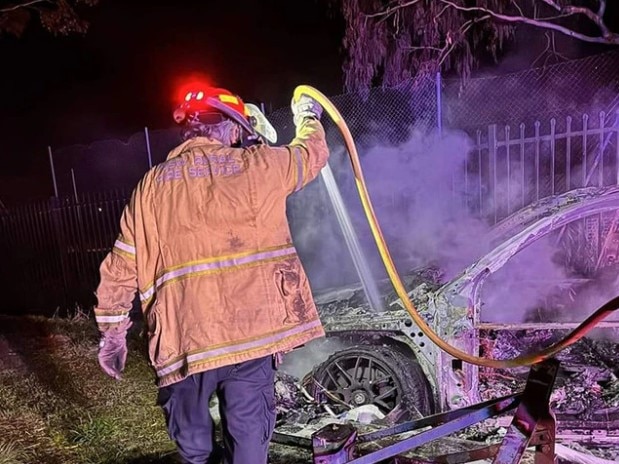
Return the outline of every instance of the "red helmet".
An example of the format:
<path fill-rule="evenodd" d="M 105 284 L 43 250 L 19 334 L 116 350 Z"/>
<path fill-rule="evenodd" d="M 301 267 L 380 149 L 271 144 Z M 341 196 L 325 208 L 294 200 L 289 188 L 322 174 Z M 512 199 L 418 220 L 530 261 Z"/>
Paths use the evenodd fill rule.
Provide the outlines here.
<path fill-rule="evenodd" d="M 249 113 L 244 103 L 241 98 L 227 90 L 220 88 L 197 86 L 186 92 L 184 99 L 176 109 L 173 114 L 174 119 L 177 124 L 182 124 L 192 119 L 196 119 L 206 123 L 214 123 L 221 122 L 225 116 L 242 125 L 247 130 L 252 131 L 249 121 Z"/>

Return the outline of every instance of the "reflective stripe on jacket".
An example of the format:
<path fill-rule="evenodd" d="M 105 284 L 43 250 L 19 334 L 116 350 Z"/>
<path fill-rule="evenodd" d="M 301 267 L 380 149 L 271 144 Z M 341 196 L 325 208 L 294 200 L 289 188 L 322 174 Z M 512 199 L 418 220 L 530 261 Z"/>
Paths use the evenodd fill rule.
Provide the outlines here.
<path fill-rule="evenodd" d="M 139 183 L 122 215 L 119 237 L 100 267 L 101 279 L 97 292 L 96 319 L 101 332 L 114 328 L 128 316 L 136 290 L 139 294 L 148 331 L 150 359 L 162 387 L 178 381 L 191 374 L 292 349 L 324 334 L 313 300 L 308 280 L 292 243 L 286 215 L 286 198 L 315 178 L 326 163 L 329 155 L 323 128 L 318 121 L 307 119 L 298 127 L 295 139 L 288 146 L 272 147 L 262 145 L 245 148 L 233 148 L 215 144 L 209 139 L 200 137 L 189 140 L 172 151 L 165 162 L 151 169 Z"/>

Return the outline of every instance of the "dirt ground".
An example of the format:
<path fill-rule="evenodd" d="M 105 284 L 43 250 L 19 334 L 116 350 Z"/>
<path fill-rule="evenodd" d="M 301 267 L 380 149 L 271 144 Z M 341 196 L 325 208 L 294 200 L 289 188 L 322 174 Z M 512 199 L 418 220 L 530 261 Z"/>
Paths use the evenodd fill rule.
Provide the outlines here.
<path fill-rule="evenodd" d="M 177 462 L 173 445 L 167 436 L 162 415 L 154 400 L 156 392 L 151 371 L 137 340 L 130 340 L 131 350 L 123 382 L 113 382 L 102 375 L 96 361 L 97 337 L 91 321 L 83 320 L 77 322 L 26 318 L 5 318 L 0 315 L 0 464 L 136 464 Z M 270 464 L 312 464 L 310 450 L 272 442 L 270 450 Z M 417 457 L 430 456 L 447 452 L 460 451 L 483 445 L 487 437 L 482 437 L 477 444 L 463 440 L 464 436 L 443 439 L 414 452 Z M 297 399 L 284 385 L 278 385 L 278 409 L 294 410 Z M 618 450 L 598 450 L 598 457 L 619 463 Z M 314 417 L 314 429 L 330 419 L 326 413 L 321 418 Z M 311 415 L 321 408 L 313 404 L 306 412 Z M 532 453 L 526 453 L 522 463 L 532 462 Z M 376 449 L 377 444 L 367 444 L 366 450 Z M 303 411 L 295 411 L 297 419 L 303 416 Z M 311 431 L 305 430 L 305 436 L 310 437 Z"/>

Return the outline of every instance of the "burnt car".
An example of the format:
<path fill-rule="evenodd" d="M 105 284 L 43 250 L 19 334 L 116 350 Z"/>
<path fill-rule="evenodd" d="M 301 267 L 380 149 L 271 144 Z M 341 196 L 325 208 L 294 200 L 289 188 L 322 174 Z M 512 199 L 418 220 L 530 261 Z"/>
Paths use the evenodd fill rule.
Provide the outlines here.
<path fill-rule="evenodd" d="M 453 278 L 445 282 L 440 268 L 430 267 L 416 270 L 402 277 L 409 295 L 419 312 L 441 337 L 460 349 L 473 355 L 497 358 L 509 358 L 545 347 L 565 335 L 609 297 L 619 294 L 616 268 L 619 245 L 619 187 L 578 189 L 534 203 L 497 224 L 488 234 L 489 251 Z M 315 297 L 328 338 L 323 344 L 332 346 L 320 359 L 311 358 L 312 346 L 292 355 L 287 364 L 298 364 L 302 358 L 318 361 L 302 382 L 318 402 L 325 404 L 335 414 L 364 405 L 373 405 L 392 421 L 459 408 L 522 389 L 528 367 L 506 370 L 486 369 L 460 361 L 437 348 L 413 321 L 388 282 L 379 282 L 384 307 L 379 309 L 371 307 L 361 285 L 319 292 Z M 619 348 L 619 319 L 603 321 L 595 333 L 560 353 L 561 369 L 552 398 L 552 406 L 559 424 L 559 436 L 578 436 L 580 440 L 619 441 L 619 392 L 617 352 Z M 539 254 L 539 243 L 551 243 L 553 266 L 563 269 L 546 280 L 532 271 L 528 276 L 526 269 L 515 277 L 503 274 L 514 260 L 527 253 Z M 546 291 L 533 305 L 519 306 L 519 294 L 487 298 L 483 287 L 494 280 L 495 289 L 505 287 L 508 280 L 522 290 L 542 283 Z M 497 312 L 513 317 L 496 318 Z M 597 297 L 584 299 L 581 295 Z"/>

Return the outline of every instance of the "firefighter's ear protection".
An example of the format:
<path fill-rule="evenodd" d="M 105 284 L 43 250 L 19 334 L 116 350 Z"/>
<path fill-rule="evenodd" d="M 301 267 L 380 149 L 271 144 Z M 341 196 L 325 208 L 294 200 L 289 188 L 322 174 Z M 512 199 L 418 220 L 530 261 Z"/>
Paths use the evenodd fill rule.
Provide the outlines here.
<path fill-rule="evenodd" d="M 259 139 L 261 137 L 266 144 L 266 142 L 273 144 L 277 142 L 277 132 L 260 109 L 256 105 L 249 103 L 245 104 L 249 122 Z"/>

